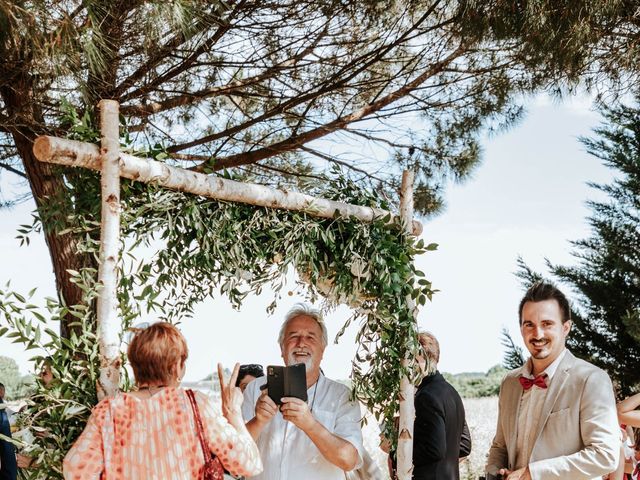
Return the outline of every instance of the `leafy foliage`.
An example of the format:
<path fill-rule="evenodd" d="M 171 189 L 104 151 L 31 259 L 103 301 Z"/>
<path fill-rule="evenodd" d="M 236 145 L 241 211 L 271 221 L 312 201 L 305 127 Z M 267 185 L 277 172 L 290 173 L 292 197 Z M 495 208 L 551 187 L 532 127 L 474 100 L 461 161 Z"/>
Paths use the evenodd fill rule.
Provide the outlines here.
<path fill-rule="evenodd" d="M 342 165 L 343 175 L 396 201 L 401 169 L 416 169 L 416 211 L 429 214 L 442 210 L 446 185 L 466 179 L 480 160 L 479 134 L 483 128 L 498 129 L 517 120 L 522 112 L 513 95 L 539 84 L 538 79 L 511 58 L 508 48 L 497 50 L 462 33 L 460 4 L 435 0 L 379 2 L 355 0 L 255 1 L 102 1 L 22 0 L 0 3 L 0 170 L 26 178 L 37 203 L 56 278 L 56 289 L 68 305 L 82 302 L 82 293 L 66 272 L 96 267 L 93 255 L 78 254 L 83 237 L 74 228 L 59 236 L 57 227 L 92 201 L 92 191 L 79 175 L 36 161 L 32 149 L 33 140 L 42 133 L 65 135 L 68 109 L 91 112 L 100 98 L 117 99 L 128 120 L 132 143 L 139 150 L 155 144 L 165 148 L 160 160 L 205 172 L 231 170 L 234 177 L 308 192 L 332 173 L 331 166 Z M 59 217 L 52 218 L 42 212 L 52 198 L 61 205 Z M 61 333 L 69 335 L 64 320 Z"/>
<path fill-rule="evenodd" d="M 36 369 L 41 369 L 46 361 L 55 379 L 46 389 L 38 380 L 35 393 L 28 398 L 28 404 L 18 418 L 19 432 L 13 437 L 20 452 L 33 458 L 34 466 L 30 469 L 21 471 L 22 478 L 35 480 L 62 479 L 62 460 L 67 450 L 83 429 L 92 407 L 97 401 L 96 390 L 99 363 L 96 338 L 91 327 L 93 321 L 91 310 L 81 306 L 66 308 L 53 299 L 47 299 L 45 308 L 40 308 L 30 302 L 30 296 L 26 297 L 3 288 L 0 292 L 0 312 L 4 325 L 0 330 L 0 334 L 23 346 L 27 350 L 35 350 L 40 353 L 34 357 Z M 81 335 L 74 333 L 68 338 L 63 338 L 49 326 L 51 321 L 55 322 L 69 313 L 74 316 Z M 88 296 L 95 295 L 95 291 L 87 289 Z"/>
<path fill-rule="evenodd" d="M 588 238 L 572 242 L 577 266 L 560 266 L 547 262 L 553 277 L 571 286 L 577 295 L 572 314 L 574 324 L 567 343 L 574 352 L 606 370 L 620 387 L 620 394 L 625 396 L 638 388 L 640 373 L 637 367 L 640 357 L 640 259 L 638 255 L 640 251 L 640 106 L 637 97 L 635 106 L 615 105 L 603 109 L 604 122 L 595 131 L 596 137 L 580 139 L 590 154 L 600 159 L 615 172 L 617 178 L 609 185 L 592 184 L 593 188 L 607 195 L 607 201 L 590 201 L 591 215 L 589 219 L 592 233 Z M 519 275 L 527 283 L 537 280 L 541 276 L 521 262 Z"/>
<path fill-rule="evenodd" d="M 343 302 L 353 305 L 354 311 L 337 338 L 350 322 L 359 322 L 358 347 L 351 377 L 354 395 L 389 424 L 398 410 L 399 379 L 403 373 L 416 380 L 418 372 L 405 370 L 399 361 L 407 355 L 413 358 L 419 352 L 413 308 L 406 303 L 409 298 L 421 306 L 432 296 L 431 283 L 414 266 L 413 257 L 437 248 L 405 234 L 402 226 L 384 217 L 369 224 L 347 218 L 319 219 L 302 212 L 292 212 L 210 200 L 186 194 L 163 190 L 152 185 L 122 182 L 122 237 L 118 298 L 123 331 L 145 310 L 155 312 L 158 318 L 173 322 L 185 321 L 191 315 L 195 304 L 212 295 L 226 295 L 237 309 L 248 294 L 259 293 L 267 284 L 275 291 L 274 308 L 288 272 L 295 269 L 305 281 L 300 283 L 310 301 L 323 297 L 326 309 Z M 29 479 L 60 478 L 60 461 L 76 437 L 96 399 L 96 384 L 99 362 L 94 328 L 95 318 L 91 305 L 96 297 L 96 270 L 87 268 L 72 273 L 74 281 L 84 293 L 82 304 L 68 308 L 49 299 L 45 316 L 16 292 L 6 292 L 1 307 L 7 324 L 1 333 L 30 349 L 39 348 L 51 355 L 56 382 L 48 389 L 40 386 L 26 417 L 25 426 L 47 433 L 25 449 L 36 459 L 36 467 L 28 472 Z M 61 219 L 65 230 L 85 239 L 80 245 L 84 255 L 97 255 L 99 224 L 93 220 L 100 195 L 83 195 L 86 205 Z M 364 189 L 335 170 L 332 177 L 314 187 L 314 194 L 331 199 L 388 209 L 387 201 Z M 91 117 L 69 113 L 71 136 L 96 140 Z M 76 319 L 68 339 L 43 326 L 46 317 L 57 320 L 70 316 Z M 70 186 L 88 192 L 97 188 L 95 174 L 68 172 Z M 39 211 L 46 219 L 61 215 L 58 203 L 51 202 Z M 31 226 L 22 226 L 22 240 L 39 228 L 39 215 Z M 156 255 L 138 257 L 139 247 L 157 250 Z M 158 149 L 150 154 L 163 155 Z M 128 388 L 125 375 L 123 389 Z M 125 148 L 130 149 L 124 136 Z"/>
<path fill-rule="evenodd" d="M 503 46 L 512 46 L 529 65 L 537 65 L 538 72 L 554 82 L 556 89 L 565 84 L 576 86 L 580 80 L 586 87 L 597 87 L 603 94 L 624 93 L 637 88 L 640 70 L 639 58 L 640 20 L 638 2 L 626 0 L 570 0 L 559 2 L 552 0 L 543 0 L 534 2 L 502 0 L 487 2 L 475 0 L 464 0 L 465 8 L 464 30 L 469 34 Z"/>
<path fill-rule="evenodd" d="M 32 154 L 32 142 L 41 133 L 63 134 L 65 110 L 70 106 L 79 112 L 93 109 L 100 98 L 117 99 L 130 122 L 133 140 L 139 145 L 165 145 L 163 160 L 207 172 L 232 169 L 235 176 L 306 191 L 330 172 L 329 165 L 340 164 L 351 178 L 396 198 L 400 170 L 408 167 L 417 170 L 416 210 L 429 215 L 442 209 L 447 184 L 466 179 L 480 160 L 479 131 L 499 129 L 521 118 L 520 95 L 566 75 L 575 81 L 586 70 L 580 66 L 598 64 L 613 78 L 615 72 L 637 72 L 637 6 L 626 0 L 550 2 L 396 0 L 392 2 L 318 0 L 265 2 L 220 0 L 102 2 L 98 1 L 22 0 L 0 3 L 0 170 L 26 179 L 40 209 L 51 197 L 65 205 L 62 218 L 84 201 L 77 183 L 73 188 L 63 170 L 39 163 Z M 82 295 L 66 271 L 96 266 L 91 255 L 77 255 L 81 239 L 69 233 L 61 237 L 42 215 L 56 279 L 56 289 L 68 304 L 80 303 Z M 18 200 L 0 198 L 0 206 Z"/>

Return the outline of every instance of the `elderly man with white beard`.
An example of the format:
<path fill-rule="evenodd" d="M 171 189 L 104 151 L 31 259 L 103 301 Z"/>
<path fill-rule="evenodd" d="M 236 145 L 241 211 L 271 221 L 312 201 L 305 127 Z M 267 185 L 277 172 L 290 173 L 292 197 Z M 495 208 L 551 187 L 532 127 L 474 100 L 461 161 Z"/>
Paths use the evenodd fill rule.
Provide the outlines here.
<path fill-rule="evenodd" d="M 308 402 L 293 397 L 283 397 L 280 409 L 262 388 L 268 379 L 261 377 L 249 384 L 245 390 L 242 411 L 249 431 L 258 445 L 264 466 L 264 472 L 252 478 L 262 480 L 284 480 L 293 479 L 316 480 L 344 480 L 345 472 L 359 467 L 363 457 L 360 406 L 351 400 L 349 387 L 324 377 L 319 367 L 329 338 L 320 312 L 303 305 L 298 305 L 287 314 L 280 331 L 279 340 L 282 357 L 286 365 L 304 363 L 306 367 L 307 393 Z"/>

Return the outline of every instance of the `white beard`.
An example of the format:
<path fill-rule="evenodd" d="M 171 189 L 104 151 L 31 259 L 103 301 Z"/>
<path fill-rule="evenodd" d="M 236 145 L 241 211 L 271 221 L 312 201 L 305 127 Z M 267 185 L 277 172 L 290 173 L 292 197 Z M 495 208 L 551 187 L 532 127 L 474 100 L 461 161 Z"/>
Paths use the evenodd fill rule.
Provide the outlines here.
<path fill-rule="evenodd" d="M 308 372 L 312 369 L 313 365 L 313 357 L 310 355 L 306 357 L 303 361 L 297 359 L 293 353 L 290 353 L 287 358 L 287 366 L 293 365 L 299 363 L 303 363 L 305 366 L 307 372 Z"/>

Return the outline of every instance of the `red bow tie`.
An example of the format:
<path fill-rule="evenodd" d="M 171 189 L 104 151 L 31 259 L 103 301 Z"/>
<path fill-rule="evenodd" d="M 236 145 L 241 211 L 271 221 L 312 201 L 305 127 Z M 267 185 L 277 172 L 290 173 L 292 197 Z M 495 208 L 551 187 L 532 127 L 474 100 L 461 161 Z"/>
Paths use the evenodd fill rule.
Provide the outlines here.
<path fill-rule="evenodd" d="M 545 390 L 548 386 L 546 382 L 547 374 L 541 374 L 532 379 L 522 376 L 519 377 L 519 381 L 525 391 L 530 389 L 531 387 L 535 385 Z"/>
<path fill-rule="evenodd" d="M 633 474 L 633 478 L 637 478 L 637 477 L 640 473 L 640 463 L 638 463 L 635 468 Z"/>

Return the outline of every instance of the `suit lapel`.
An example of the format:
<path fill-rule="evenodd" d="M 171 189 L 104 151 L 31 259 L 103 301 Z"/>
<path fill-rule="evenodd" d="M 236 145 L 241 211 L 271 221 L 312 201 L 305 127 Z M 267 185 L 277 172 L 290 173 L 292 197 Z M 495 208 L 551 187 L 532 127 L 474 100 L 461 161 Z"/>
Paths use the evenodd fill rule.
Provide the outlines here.
<path fill-rule="evenodd" d="M 508 409 L 509 417 L 507 420 L 507 424 L 509 427 L 509 431 L 506 437 L 508 457 L 508 465 L 509 469 L 513 468 L 516 459 L 515 456 L 517 445 L 517 428 L 519 413 L 523 391 L 518 379 L 521 375 L 527 371 L 526 363 L 525 365 L 512 373 L 509 384 L 510 386 L 509 402 L 510 404 Z"/>
<path fill-rule="evenodd" d="M 551 381 L 542 409 L 535 436 L 534 449 L 537 442 L 552 410 L 556 402 L 557 398 L 569 376 L 571 367 L 572 367 L 576 358 L 567 350 L 564 357 L 558 367 Z"/>

